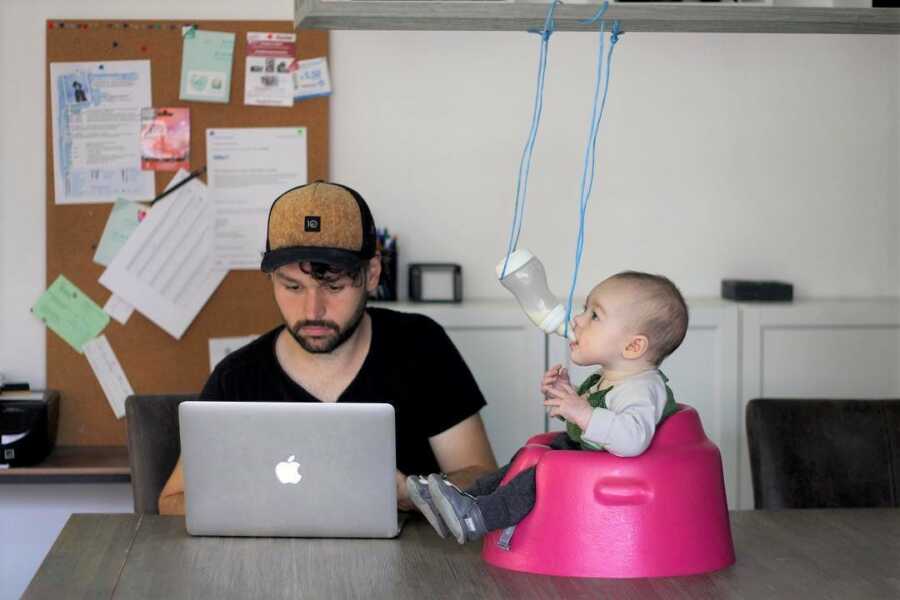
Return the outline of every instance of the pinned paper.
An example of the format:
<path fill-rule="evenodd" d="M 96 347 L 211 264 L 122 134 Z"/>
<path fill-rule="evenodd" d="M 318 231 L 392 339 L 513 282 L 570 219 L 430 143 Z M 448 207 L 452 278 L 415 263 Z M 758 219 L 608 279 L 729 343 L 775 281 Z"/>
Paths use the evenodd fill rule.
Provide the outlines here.
<path fill-rule="evenodd" d="M 194 178 L 173 192 L 151 210 L 146 219 L 128 240 L 99 280 L 102 285 L 132 305 L 146 317 L 161 327 L 176 339 L 180 338 L 228 272 L 214 267 L 213 245 L 214 225 L 214 207 L 207 197 L 206 187 L 199 178 Z M 179 171 L 168 184 L 170 190 L 189 175 L 184 171 Z"/>
<path fill-rule="evenodd" d="M 94 262 L 103 266 L 108 266 L 130 236 L 140 223 L 147 210 L 146 205 L 123 200 L 119 200 L 113 206 L 94 256 Z"/>
<path fill-rule="evenodd" d="M 310 98 L 330 95 L 332 91 L 327 61 L 325 57 L 306 60 L 298 60 L 291 66 L 294 86 L 294 100 L 298 101 Z"/>
<path fill-rule="evenodd" d="M 244 336 L 219 338 L 209 338 L 210 373 L 213 371 L 219 362 L 232 352 L 248 344 L 257 338 L 257 335 Z"/>
<path fill-rule="evenodd" d="M 112 294 L 103 308 L 103 310 L 118 322 L 125 325 L 134 311 L 134 306 L 129 303 L 124 299 L 114 294 Z"/>
<path fill-rule="evenodd" d="M 37 301 L 31 310 L 48 327 L 73 347 L 77 352 L 82 353 L 84 344 L 98 335 L 108 325 L 110 317 L 92 300 L 61 274 Z"/>
<path fill-rule="evenodd" d="M 197 30 L 195 26 L 183 30 L 182 64 L 179 99 L 184 100 L 225 103 L 229 102 L 235 37 L 234 33 Z"/>
<path fill-rule="evenodd" d="M 142 170 L 176 171 L 180 169 L 190 169 L 190 114 L 188 108 L 170 108 L 144 108 L 141 112 L 141 166 Z"/>
<path fill-rule="evenodd" d="M 307 183 L 308 172 L 307 128 L 297 127 L 234 128 L 208 129 L 206 143 L 209 190 L 211 201 L 215 208 L 214 260 L 217 267 L 225 269 L 245 269 L 260 270 L 260 257 L 266 246 L 267 218 L 272 198 L 278 197 L 286 189 Z"/>
<path fill-rule="evenodd" d="M 125 416 L 125 401 L 128 396 L 135 394 L 124 372 L 105 335 L 102 335 L 84 344 L 84 352 L 93 371 L 99 382 L 117 419 Z"/>
<path fill-rule="evenodd" d="M 244 104 L 249 105 L 278 106 L 289 107 L 293 106 L 294 86 L 290 68 L 296 57 L 296 33 L 248 32 L 246 50 L 245 93 Z"/>
<path fill-rule="evenodd" d="M 51 122 L 54 168 L 54 200 L 56 204 L 105 203 L 121 198 L 143 200 L 154 197 L 154 174 L 140 170 L 140 146 L 136 133 L 140 125 L 140 109 L 152 104 L 150 60 L 126 61 L 51 63 L 48 93 L 51 97 Z"/>

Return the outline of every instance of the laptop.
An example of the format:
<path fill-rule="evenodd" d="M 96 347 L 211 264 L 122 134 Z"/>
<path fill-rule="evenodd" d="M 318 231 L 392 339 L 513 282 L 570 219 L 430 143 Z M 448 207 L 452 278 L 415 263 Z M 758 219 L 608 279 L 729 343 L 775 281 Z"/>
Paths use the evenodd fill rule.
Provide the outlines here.
<path fill-rule="evenodd" d="M 181 448 L 185 479 L 186 527 L 190 535 L 238 536 L 390 538 L 399 535 L 395 474 L 396 463 L 394 407 L 387 404 L 371 404 L 187 401 L 179 405 Z"/>

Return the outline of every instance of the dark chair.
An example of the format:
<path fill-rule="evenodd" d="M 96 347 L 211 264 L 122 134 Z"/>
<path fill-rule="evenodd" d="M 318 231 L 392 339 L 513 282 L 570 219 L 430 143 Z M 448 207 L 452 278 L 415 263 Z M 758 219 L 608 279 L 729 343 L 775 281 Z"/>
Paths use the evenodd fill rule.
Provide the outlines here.
<path fill-rule="evenodd" d="M 761 399 L 751 400 L 746 407 L 746 424 L 749 448 L 755 508 L 765 509 L 856 507 L 900 507 L 900 400 Z"/>
<path fill-rule="evenodd" d="M 181 402 L 196 399 L 196 395 L 132 395 L 126 399 L 126 412 L 128 431 L 128 448 L 135 513 L 158 514 L 158 497 L 177 461 L 180 454 L 180 442 L 178 414 L 178 407 Z"/>

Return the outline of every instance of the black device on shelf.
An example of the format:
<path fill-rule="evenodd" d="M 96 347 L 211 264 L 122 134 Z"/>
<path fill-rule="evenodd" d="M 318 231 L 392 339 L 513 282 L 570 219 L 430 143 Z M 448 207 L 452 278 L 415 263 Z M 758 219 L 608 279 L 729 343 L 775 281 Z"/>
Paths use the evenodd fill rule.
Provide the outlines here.
<path fill-rule="evenodd" d="M 721 294 L 722 298 L 739 301 L 789 302 L 793 300 L 793 285 L 785 282 L 772 281 L 728 279 L 723 279 L 721 285 Z"/>
<path fill-rule="evenodd" d="M 462 271 L 460 265 L 451 263 L 414 263 L 409 265 L 408 274 L 409 300 L 416 302 L 462 302 Z"/>
<path fill-rule="evenodd" d="M 20 467 L 34 465 L 43 461 L 50 453 L 55 445 L 59 410 L 59 393 L 55 391 L 46 391 L 27 394 L 0 394 L 0 434 L 2 438 L 0 445 L 0 464 L 7 464 L 11 467 Z"/>

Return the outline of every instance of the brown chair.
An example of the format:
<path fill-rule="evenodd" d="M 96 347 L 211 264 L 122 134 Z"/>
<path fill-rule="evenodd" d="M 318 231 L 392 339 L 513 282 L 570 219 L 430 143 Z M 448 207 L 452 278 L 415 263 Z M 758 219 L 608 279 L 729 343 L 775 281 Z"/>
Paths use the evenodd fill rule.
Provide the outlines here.
<path fill-rule="evenodd" d="M 859 507 L 900 507 L 900 400 L 759 399 L 751 400 L 746 407 L 746 424 L 749 448 L 755 509 Z"/>
<path fill-rule="evenodd" d="M 178 414 L 178 407 L 181 402 L 196 399 L 196 395 L 132 395 L 126 399 L 126 412 L 128 431 L 128 448 L 135 513 L 158 514 L 158 497 L 180 455 L 180 440 Z"/>

